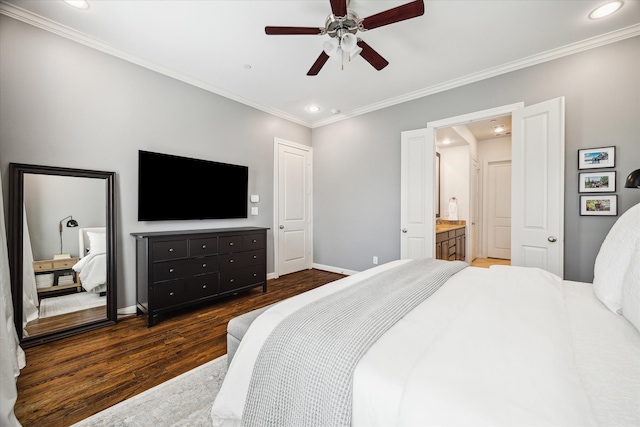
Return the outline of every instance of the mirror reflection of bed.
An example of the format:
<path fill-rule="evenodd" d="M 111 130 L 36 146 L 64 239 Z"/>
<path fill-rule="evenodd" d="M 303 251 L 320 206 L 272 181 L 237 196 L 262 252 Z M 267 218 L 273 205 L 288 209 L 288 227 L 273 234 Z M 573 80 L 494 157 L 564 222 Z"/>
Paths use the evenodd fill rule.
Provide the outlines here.
<path fill-rule="evenodd" d="M 61 257 L 52 260 L 34 261 L 35 284 L 38 301 L 37 311 L 31 314 L 25 327 L 25 332 L 31 337 L 77 325 L 106 318 L 106 227 L 92 227 L 90 228 L 77 228 L 79 254 L 69 254 L 69 258 Z"/>

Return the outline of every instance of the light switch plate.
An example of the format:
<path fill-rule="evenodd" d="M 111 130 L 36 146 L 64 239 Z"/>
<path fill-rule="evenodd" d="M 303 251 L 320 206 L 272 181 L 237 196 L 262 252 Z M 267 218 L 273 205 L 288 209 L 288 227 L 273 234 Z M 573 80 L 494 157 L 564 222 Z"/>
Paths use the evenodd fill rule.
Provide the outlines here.
<path fill-rule="evenodd" d="M 258 211 L 259 211 L 258 207 L 251 207 L 251 215 L 258 215 Z"/>
<path fill-rule="evenodd" d="M 250 197 L 250 201 L 254 203 L 255 203 L 259 202 L 260 198 L 259 199 L 259 195 L 251 195 Z"/>

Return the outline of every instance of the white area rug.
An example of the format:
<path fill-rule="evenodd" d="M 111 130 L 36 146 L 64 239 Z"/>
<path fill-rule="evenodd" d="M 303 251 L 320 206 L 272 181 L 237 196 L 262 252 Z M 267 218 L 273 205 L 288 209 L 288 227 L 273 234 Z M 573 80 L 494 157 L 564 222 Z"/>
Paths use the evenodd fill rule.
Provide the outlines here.
<path fill-rule="evenodd" d="M 210 412 L 214 399 L 220 388 L 227 370 L 227 359 L 225 355 L 196 368 L 133 397 L 73 425 L 72 427 L 205 427 L 211 427 Z"/>
<path fill-rule="evenodd" d="M 57 297 L 43 298 L 40 302 L 40 311 L 39 318 L 45 318 L 90 308 L 98 307 L 106 305 L 106 297 L 100 297 L 99 294 L 90 292 L 81 292 L 79 293 L 71 294 Z"/>

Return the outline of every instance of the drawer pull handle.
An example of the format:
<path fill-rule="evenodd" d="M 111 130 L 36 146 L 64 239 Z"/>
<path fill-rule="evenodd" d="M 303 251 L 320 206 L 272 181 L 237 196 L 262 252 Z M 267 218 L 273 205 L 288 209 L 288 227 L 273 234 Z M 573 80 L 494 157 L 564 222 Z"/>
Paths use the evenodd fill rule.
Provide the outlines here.
<path fill-rule="evenodd" d="M 233 246 L 235 244 L 233 242 L 229 242 L 229 246 Z"/>
<path fill-rule="evenodd" d="M 207 287 L 207 285 L 205 284 L 201 287 L 204 289 L 208 288 Z"/>
<path fill-rule="evenodd" d="M 257 273 L 255 273 L 254 272 L 253 277 L 257 277 Z"/>
<path fill-rule="evenodd" d="M 173 273 L 174 271 L 173 267 L 172 269 L 171 267 L 169 270 L 169 273 Z"/>
<path fill-rule="evenodd" d="M 229 263 L 233 263 L 234 261 L 234 259 L 230 259 L 229 262 Z"/>
<path fill-rule="evenodd" d="M 204 268 L 208 265 L 205 263 L 203 263 L 202 266 Z"/>
<path fill-rule="evenodd" d="M 233 283 L 234 281 L 233 277 L 232 279 L 229 280 L 229 283 Z"/>
<path fill-rule="evenodd" d="M 206 244 L 203 244 L 202 247 L 202 249 L 206 249 Z"/>
<path fill-rule="evenodd" d="M 169 293 L 170 296 L 173 296 L 174 294 L 173 290 L 172 292 Z"/>
<path fill-rule="evenodd" d="M 255 255 L 254 254 L 253 259 L 257 259 L 257 255 Z"/>
<path fill-rule="evenodd" d="M 175 250 L 173 248 L 169 248 L 168 250 L 169 252 L 173 252 Z"/>
<path fill-rule="evenodd" d="M 257 239 L 253 239 L 253 243 L 257 243 Z"/>

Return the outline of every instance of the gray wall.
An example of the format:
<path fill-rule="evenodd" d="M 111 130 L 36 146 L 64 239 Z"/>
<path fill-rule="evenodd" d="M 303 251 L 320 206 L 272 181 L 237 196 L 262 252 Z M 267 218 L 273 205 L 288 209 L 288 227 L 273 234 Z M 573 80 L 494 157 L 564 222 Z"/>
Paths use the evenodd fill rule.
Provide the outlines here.
<path fill-rule="evenodd" d="M 314 259 L 316 263 L 360 271 L 372 266 L 372 256 L 377 255 L 382 262 L 400 258 L 400 135 L 402 131 L 426 127 L 428 122 L 522 101 L 529 105 L 561 96 L 566 96 L 565 207 L 565 279 L 591 282 L 593 275 L 593 265 L 599 247 L 617 217 L 579 217 L 577 149 L 615 145 L 619 214 L 640 202 L 640 190 L 622 188 L 627 174 L 640 166 L 640 36 L 408 102 L 313 130 L 314 165 Z"/>
<path fill-rule="evenodd" d="M 104 179 L 100 179 L 32 174 L 24 174 L 24 203 L 34 260 L 41 260 L 50 259 L 56 254 L 61 253 L 60 244 L 61 236 L 63 245 L 63 253 L 69 253 L 73 257 L 79 257 L 81 253 L 79 242 L 80 229 L 90 227 L 104 227 L 106 223 L 106 191 Z M 67 220 L 62 221 L 62 237 L 59 232 L 59 225 L 62 219 L 70 215 L 79 223 L 77 228 L 66 227 Z"/>
<path fill-rule="evenodd" d="M 311 130 L 102 53 L 4 16 L 0 16 L 0 165 L 7 202 L 8 168 L 10 162 L 115 171 L 117 181 L 119 308 L 135 304 L 135 253 L 131 232 L 142 231 L 252 225 L 271 227 L 273 219 L 273 137 L 314 146 L 314 263 L 352 270 L 368 269 L 375 254 L 381 263 L 399 258 L 400 186 L 400 131 L 425 127 L 427 122 L 521 101 L 527 105 L 564 95 L 566 99 L 566 230 L 565 274 L 568 279 L 590 281 L 597 249 L 616 218 L 602 217 L 582 217 L 578 216 L 577 149 L 616 145 L 620 213 L 640 201 L 640 191 L 621 188 L 626 174 L 640 166 L 640 65 L 638 37 L 423 98 Z M 141 149 L 250 166 L 249 193 L 260 195 L 260 215 L 243 220 L 142 223 L 137 221 L 137 150 Z M 269 271 L 273 271 L 272 232 L 269 233 Z"/>
<path fill-rule="evenodd" d="M 116 171 L 118 230 L 118 307 L 135 305 L 135 250 L 131 232 L 177 229 L 190 229 L 235 226 L 273 226 L 273 138 L 277 137 L 311 146 L 310 129 L 194 87 L 47 32 L 5 16 L 0 16 L 0 168 L 5 194 L 4 201 L 8 203 L 8 166 L 10 162 L 112 171 Z M 222 220 L 142 223 L 137 221 L 137 153 L 141 149 L 249 166 L 249 193 L 260 195 L 260 215 L 241 220 Z M 269 247 L 268 271 L 273 272 L 273 249 Z M 269 231 L 269 245 L 274 243 Z M 208 194 L 203 186 L 203 199 Z"/>

